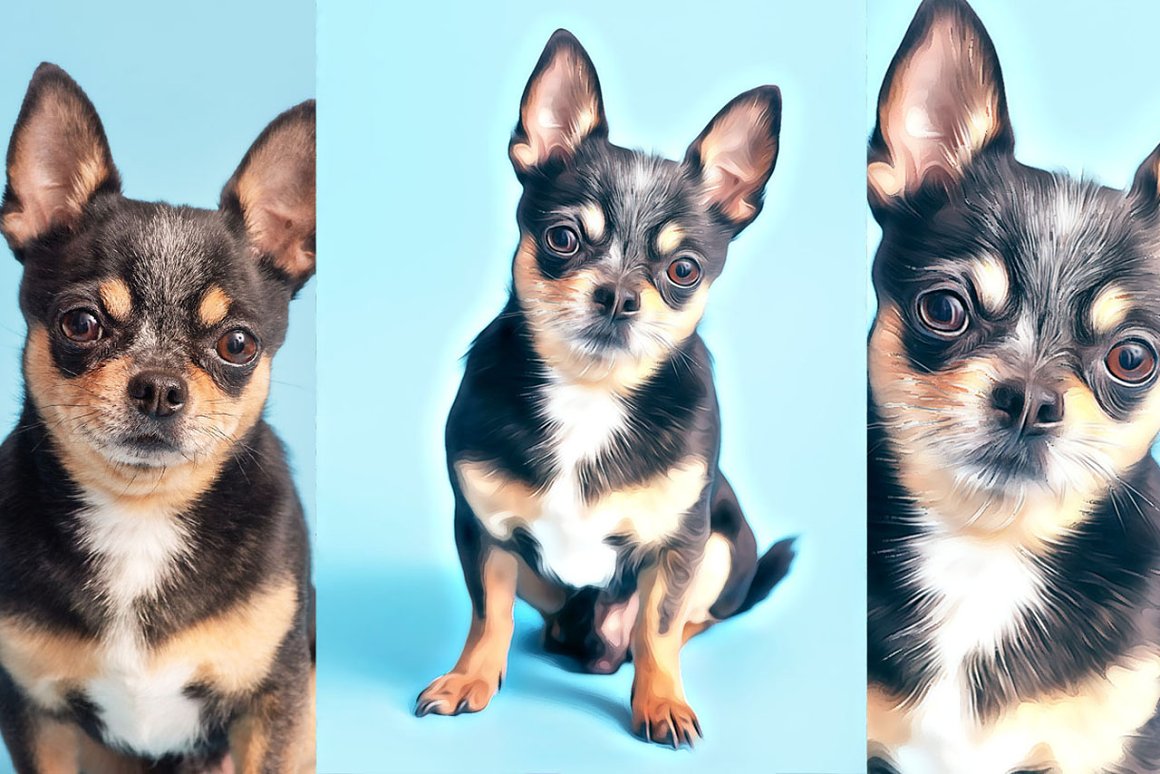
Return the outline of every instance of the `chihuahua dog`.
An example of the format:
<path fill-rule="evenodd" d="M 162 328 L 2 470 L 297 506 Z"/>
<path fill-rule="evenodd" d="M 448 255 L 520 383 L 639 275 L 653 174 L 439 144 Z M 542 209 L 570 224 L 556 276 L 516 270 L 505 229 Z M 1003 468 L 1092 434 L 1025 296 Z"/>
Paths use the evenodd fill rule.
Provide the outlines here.
<path fill-rule="evenodd" d="M 0 228 L 24 269 L 19 302 L 29 330 L 23 356 L 25 399 L 19 425 L 0 448 L 0 730 L 18 772 L 202 771 L 287 772 L 313 769 L 313 600 L 306 524 L 279 440 L 262 418 L 273 357 L 287 334 L 288 302 L 314 271 L 315 107 L 308 101 L 279 116 L 257 139 L 225 187 L 217 211 L 126 199 L 99 117 L 87 97 L 62 69 L 45 63 L 32 79 L 10 143 Z"/>
<path fill-rule="evenodd" d="M 905 772 L 1160 772 L 1160 532 L 1160 469 L 1149 454 L 1160 427 L 1157 369 L 1160 326 L 1160 147 L 1144 161 L 1126 192 L 1018 163 L 999 62 L 983 24 L 963 0 L 925 0 L 885 76 L 869 153 L 869 200 L 883 232 L 873 271 L 879 306 L 869 344 L 869 743 L 874 768 Z"/>
<path fill-rule="evenodd" d="M 469 635 L 458 663 L 419 695 L 416 714 L 476 712 L 484 708 L 501 685 L 513 631 L 512 607 L 517 594 L 543 614 L 548 647 L 575 656 L 592 672 L 612 673 L 631 655 L 635 663 L 632 703 L 633 728 L 647 740 L 678 747 L 701 735 L 698 720 L 686 701 L 679 669 L 679 649 L 692 635 L 761 601 L 788 570 L 792 545 L 783 540 L 758 560 L 754 536 L 717 464 L 721 431 L 708 351 L 696 332 L 712 284 L 722 272 L 729 242 L 758 215 L 778 151 L 781 94 L 771 85 L 739 95 L 716 116 L 679 163 L 611 145 L 596 70 L 577 39 L 562 29 L 551 37 L 526 87 L 509 154 L 524 191 L 516 213 L 520 232 L 509 303 L 475 341 L 446 428 L 447 464 L 455 499 L 455 537 L 473 609 Z"/>

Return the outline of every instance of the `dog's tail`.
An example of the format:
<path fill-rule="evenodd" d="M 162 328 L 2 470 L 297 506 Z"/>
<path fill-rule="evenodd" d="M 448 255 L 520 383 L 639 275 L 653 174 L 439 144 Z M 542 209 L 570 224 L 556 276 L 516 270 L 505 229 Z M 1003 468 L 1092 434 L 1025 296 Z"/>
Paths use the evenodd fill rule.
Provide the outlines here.
<path fill-rule="evenodd" d="M 763 555 L 758 559 L 754 576 L 745 597 L 738 609 L 732 613 L 730 617 L 742 614 L 769 596 L 773 589 L 788 573 L 796 553 L 794 549 L 796 536 L 778 541 Z"/>

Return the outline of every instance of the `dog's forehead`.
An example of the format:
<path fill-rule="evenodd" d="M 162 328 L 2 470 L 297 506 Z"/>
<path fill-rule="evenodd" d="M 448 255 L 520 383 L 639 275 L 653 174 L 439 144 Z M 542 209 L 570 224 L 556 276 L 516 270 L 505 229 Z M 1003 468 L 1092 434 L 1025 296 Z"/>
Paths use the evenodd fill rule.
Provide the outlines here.
<path fill-rule="evenodd" d="M 146 308 L 166 309 L 200 298 L 208 288 L 232 278 L 238 272 L 230 270 L 241 245 L 215 212 L 160 204 L 137 204 L 120 212 L 106 222 L 98 241 L 105 260 L 113 260 L 120 268 L 120 272 Z"/>
<path fill-rule="evenodd" d="M 654 229 L 674 219 L 688 220 L 696 218 L 693 204 L 694 190 L 681 165 L 665 158 L 644 153 L 613 148 L 588 160 L 580 173 L 584 195 L 603 208 L 616 235 L 630 236 Z"/>
<path fill-rule="evenodd" d="M 1005 175 L 1001 182 L 988 178 L 967 186 L 953 231 L 968 241 L 959 257 L 977 286 L 1006 289 L 1020 305 L 1045 313 L 1063 314 L 1089 304 L 1105 288 L 1124 287 L 1142 303 L 1157 296 L 1157 271 L 1160 267 L 1160 238 L 1133 212 L 1130 201 L 1121 192 L 1087 181 L 1031 170 L 1026 175 Z"/>

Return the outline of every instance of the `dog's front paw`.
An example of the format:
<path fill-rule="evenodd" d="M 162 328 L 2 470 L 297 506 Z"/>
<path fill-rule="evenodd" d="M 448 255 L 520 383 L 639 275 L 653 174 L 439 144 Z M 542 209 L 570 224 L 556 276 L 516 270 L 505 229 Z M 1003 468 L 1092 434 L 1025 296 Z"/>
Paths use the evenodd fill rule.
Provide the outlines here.
<path fill-rule="evenodd" d="M 674 749 L 678 749 L 683 745 L 694 746 L 694 741 L 703 737 L 699 722 L 691 707 L 681 699 L 638 692 L 634 697 L 632 703 L 632 720 L 634 733 L 645 740 L 659 744 L 669 745 Z"/>
<path fill-rule="evenodd" d="M 454 715 L 477 712 L 485 708 L 499 688 L 501 677 L 497 674 L 493 677 L 475 674 L 464 674 L 452 672 L 444 675 L 433 681 L 419 696 L 416 703 L 415 714 L 420 717 L 430 714 L 447 715 Z"/>

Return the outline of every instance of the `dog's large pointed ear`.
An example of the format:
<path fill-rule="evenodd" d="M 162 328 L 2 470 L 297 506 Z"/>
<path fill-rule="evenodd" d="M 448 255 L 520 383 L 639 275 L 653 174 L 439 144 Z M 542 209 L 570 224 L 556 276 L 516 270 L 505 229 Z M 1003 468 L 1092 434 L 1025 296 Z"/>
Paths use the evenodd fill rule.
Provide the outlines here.
<path fill-rule="evenodd" d="M 700 181 L 704 205 L 731 227 L 735 235 L 756 218 L 762 207 L 764 189 L 774 169 L 778 155 L 781 118 L 781 94 L 777 86 L 763 86 L 744 93 L 735 98 L 718 113 L 686 151 L 685 164 Z"/>
<path fill-rule="evenodd" d="M 232 219 L 243 226 L 256 257 L 288 282 L 293 292 L 297 292 L 314 273 L 316 226 L 316 110 L 314 100 L 309 100 L 281 114 L 258 137 L 223 190 L 219 207 Z"/>
<path fill-rule="evenodd" d="M 0 211 L 0 231 L 17 254 L 31 242 L 58 229 L 71 227 L 79 221 L 87 206 L 100 191 L 119 192 L 120 182 L 101 122 L 93 105 L 77 84 L 60 67 L 44 62 L 35 71 L 17 119 L 7 154 L 7 182 Z"/>
<path fill-rule="evenodd" d="M 1129 195 L 1140 212 L 1147 213 L 1154 213 L 1160 205 L 1160 145 L 1145 160 L 1137 170 Z"/>
<path fill-rule="evenodd" d="M 876 128 L 870 142 L 868 170 L 869 198 L 876 211 L 910 199 L 929 186 L 946 187 L 962 179 L 965 167 L 984 149 L 1013 152 L 1014 139 L 1009 120 L 999 60 L 987 31 L 965 0 L 924 0 L 889 68 L 879 96 Z"/>
<path fill-rule="evenodd" d="M 607 136 L 607 126 L 599 82 L 594 66 L 585 50 L 570 32 L 560 29 L 551 36 L 526 86 L 521 102 L 520 117 L 509 146 L 509 154 L 518 175 L 522 177 L 534 171 L 549 172 L 570 159 L 585 139 Z"/>

